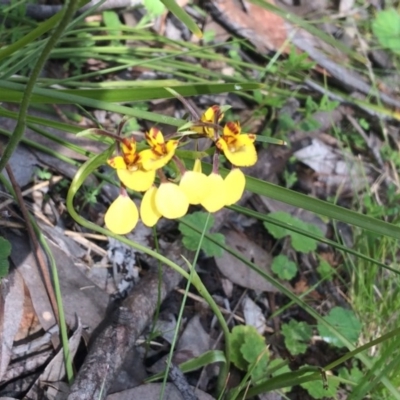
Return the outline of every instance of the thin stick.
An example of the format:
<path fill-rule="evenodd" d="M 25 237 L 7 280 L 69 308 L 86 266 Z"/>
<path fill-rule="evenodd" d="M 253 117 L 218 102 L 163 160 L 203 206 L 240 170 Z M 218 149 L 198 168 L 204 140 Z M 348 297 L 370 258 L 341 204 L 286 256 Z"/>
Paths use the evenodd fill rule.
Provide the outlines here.
<path fill-rule="evenodd" d="M 23 216 L 27 231 L 33 246 L 35 256 L 37 261 L 40 268 L 41 273 L 43 277 L 46 289 L 54 314 L 58 324 L 59 324 L 59 320 L 58 309 L 56 300 L 52 284 L 51 279 L 43 253 L 38 241 L 31 222 L 31 217 L 27 209 L 19 186 L 14 177 L 12 170 L 8 164 L 6 164 L 6 170 L 17 199 L 21 212 Z"/>

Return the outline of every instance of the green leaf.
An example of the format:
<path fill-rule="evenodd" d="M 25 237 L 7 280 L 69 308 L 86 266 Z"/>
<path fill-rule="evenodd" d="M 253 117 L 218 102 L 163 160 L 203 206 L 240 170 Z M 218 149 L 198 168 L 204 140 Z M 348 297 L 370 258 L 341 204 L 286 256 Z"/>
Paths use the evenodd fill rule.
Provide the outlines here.
<path fill-rule="evenodd" d="M 310 382 L 302 383 L 301 386 L 315 399 L 331 399 L 336 398 L 337 390 L 340 383 L 336 380 L 331 380 L 330 381 L 328 377 L 328 388 L 325 388 L 322 379 Z"/>
<path fill-rule="evenodd" d="M 280 239 L 287 236 L 291 236 L 291 243 L 293 248 L 297 251 L 305 253 L 315 251 L 317 247 L 317 241 L 299 234 L 267 222 L 264 222 L 264 225 L 269 232 L 277 239 Z M 282 211 L 279 211 L 274 213 L 270 213 L 269 216 L 270 217 L 291 226 L 304 230 L 322 237 L 322 232 L 314 225 L 310 223 L 306 223 L 295 217 L 294 217 L 287 213 Z"/>
<path fill-rule="evenodd" d="M 157 17 L 163 14 L 165 10 L 165 5 L 159 0 L 144 0 L 143 3 L 144 6 L 151 16 Z"/>
<path fill-rule="evenodd" d="M 197 37 L 202 38 L 202 33 L 200 29 L 190 16 L 174 1 L 176 0 L 161 0 L 169 11 L 175 15 L 183 24 L 185 24 L 188 29 L 197 36 Z"/>
<path fill-rule="evenodd" d="M 32 30 L 26 35 L 17 41 L 13 43 L 8 46 L 4 47 L 0 50 L 0 61 L 12 54 L 22 49 L 27 45 L 35 40 L 39 37 L 52 29 L 59 22 L 63 15 L 63 12 L 59 12 L 53 16 L 45 21 L 39 24 L 36 28 Z"/>
<path fill-rule="evenodd" d="M 361 330 L 361 324 L 355 315 L 353 311 L 349 310 L 339 307 L 334 307 L 327 316 L 323 317 L 324 320 L 330 324 L 339 332 L 351 342 L 354 343 L 356 342 L 360 334 Z M 320 335 L 325 341 L 334 345 L 338 347 L 343 347 L 342 342 L 335 336 L 331 332 L 329 328 L 323 325 L 319 322 L 317 326 Z"/>
<path fill-rule="evenodd" d="M 320 122 L 316 120 L 311 117 L 308 117 L 301 121 L 299 125 L 298 124 L 299 129 L 305 132 L 310 132 L 316 130 L 320 128 L 321 124 Z"/>
<path fill-rule="evenodd" d="M 117 13 L 113 11 L 104 11 L 103 14 L 103 19 L 104 23 L 107 28 L 120 28 L 122 24 L 121 23 L 119 17 Z"/>
<path fill-rule="evenodd" d="M 255 327 L 251 326 L 240 325 L 233 328 L 229 340 L 231 340 L 231 350 L 232 348 L 231 360 L 235 365 L 238 368 L 245 371 L 250 371 L 253 380 L 257 380 L 265 376 L 267 372 L 267 367 L 269 359 L 269 353 L 263 336 L 259 334 Z"/>
<path fill-rule="evenodd" d="M 292 320 L 287 324 L 282 324 L 282 333 L 285 339 L 285 344 L 289 352 L 293 355 L 303 354 L 307 350 L 308 344 L 311 339 L 312 333 L 312 329 L 307 323 L 303 322 L 299 322 Z"/>
<path fill-rule="evenodd" d="M 328 262 L 324 260 L 321 260 L 317 268 L 317 272 L 318 272 L 322 279 L 326 279 L 329 280 L 331 279 L 333 274 L 334 274 L 334 270 Z"/>
<path fill-rule="evenodd" d="M 269 222 L 264 222 L 264 224 L 265 228 L 269 231 L 272 236 L 277 239 L 281 239 L 287 236 L 290 236 L 291 232 L 289 230 L 282 227 Z M 279 211 L 274 213 L 270 213 L 269 216 L 270 218 L 275 219 L 287 225 L 293 225 L 293 217 L 289 214 L 285 212 L 281 211 Z"/>
<path fill-rule="evenodd" d="M 191 372 L 214 363 L 225 363 L 226 359 L 223 351 L 219 350 L 210 350 L 197 357 L 188 360 L 180 364 L 179 363 L 179 367 L 183 373 Z M 161 372 L 150 377 L 145 380 L 146 383 L 154 382 L 165 376 L 165 370 Z"/>
<path fill-rule="evenodd" d="M 269 361 L 268 370 L 273 372 L 271 372 L 271 377 L 277 377 L 282 374 L 286 373 L 290 373 L 291 371 L 288 365 L 287 364 L 287 360 L 286 363 L 283 359 L 279 358 L 275 358 L 275 359 Z M 287 386 L 289 387 L 282 388 L 281 390 L 284 394 L 285 393 L 291 390 L 291 386 Z"/>
<path fill-rule="evenodd" d="M 296 276 L 298 269 L 296 264 L 292 261 L 287 258 L 287 256 L 283 255 L 279 255 L 273 259 L 272 266 L 272 271 L 281 279 L 286 280 L 290 280 Z"/>
<path fill-rule="evenodd" d="M 127 81 L 127 88 L 113 89 L 48 89 L 35 86 L 30 103 L 69 104 L 75 103 L 95 108 L 99 108 L 126 115 L 150 120 L 164 124 L 170 124 L 175 126 L 179 126 L 186 122 L 178 119 L 136 109 L 131 107 L 118 105 L 113 103 L 121 103 L 141 101 L 148 101 L 153 99 L 168 98 L 176 97 L 164 87 L 131 87 Z M 183 96 L 197 96 L 201 94 L 213 94 L 225 92 L 238 92 L 260 88 L 260 83 L 205 83 L 197 84 L 187 83 L 168 86 Z M 0 88 L 8 90 L 0 90 L 0 101 L 19 102 L 21 101 L 25 85 L 4 80 L 0 80 Z M 157 119 L 154 117 L 158 115 Z"/>
<path fill-rule="evenodd" d="M 245 341 L 246 331 L 247 326 L 239 325 L 233 328 L 230 334 L 229 339 L 231 342 L 231 347 L 232 351 L 231 356 L 231 362 L 238 368 L 246 372 L 248 365 L 248 363 L 240 350 Z"/>
<path fill-rule="evenodd" d="M 214 217 L 210 215 L 207 222 L 207 213 L 199 211 L 181 218 L 181 222 L 179 224 L 179 229 L 183 235 L 182 242 L 187 249 L 194 251 L 198 248 L 201 238 L 201 234 L 193 230 L 189 225 L 199 226 L 204 227 L 206 224 L 206 232 L 208 232 L 214 223 Z M 211 257 L 216 256 L 218 257 L 223 255 L 224 250 L 207 238 L 203 238 L 200 246 L 207 256 Z M 225 245 L 225 237 L 219 233 L 211 233 L 210 236 L 219 243 Z"/>
<path fill-rule="evenodd" d="M 241 354 L 242 352 L 244 358 L 249 364 L 249 372 L 251 369 L 251 376 L 254 381 L 258 380 L 266 376 L 269 359 L 269 353 L 263 336 L 259 334 L 257 330 L 252 326 L 246 326 L 246 333 L 244 336 L 244 344 L 240 348 Z"/>
<path fill-rule="evenodd" d="M 395 9 L 392 8 L 378 12 L 375 19 L 372 24 L 372 29 L 374 34 L 377 38 L 379 42 L 382 47 L 390 50 L 396 53 L 400 53 L 400 15 Z"/>
<path fill-rule="evenodd" d="M 292 117 L 288 114 L 286 113 L 282 113 L 278 118 L 278 131 L 283 132 L 288 132 L 294 129 L 295 129 L 296 124 Z"/>
<path fill-rule="evenodd" d="M 11 253 L 11 245 L 9 241 L 2 237 L 0 237 L 0 259 L 8 258 Z"/>
<path fill-rule="evenodd" d="M 9 263 L 7 259 L 0 259 L 0 279 L 6 277 L 8 275 L 9 269 Z"/>
<path fill-rule="evenodd" d="M 9 265 L 8 258 L 11 253 L 11 245 L 9 241 L 2 237 L 0 237 L 0 278 L 7 276 L 9 269 Z"/>
<path fill-rule="evenodd" d="M 352 367 L 350 371 L 346 368 L 345 369 L 344 367 L 339 369 L 339 377 L 351 381 L 355 383 L 362 382 L 360 381 L 364 378 L 364 374 L 359 368 L 355 367 Z"/>

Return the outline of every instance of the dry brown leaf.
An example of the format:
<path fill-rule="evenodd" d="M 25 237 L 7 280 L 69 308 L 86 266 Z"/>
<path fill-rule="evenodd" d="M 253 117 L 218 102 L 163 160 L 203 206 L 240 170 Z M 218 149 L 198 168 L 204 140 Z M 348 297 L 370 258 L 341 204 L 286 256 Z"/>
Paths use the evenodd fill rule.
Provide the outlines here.
<path fill-rule="evenodd" d="M 263 278 L 256 272 L 237 258 L 226 252 L 222 256 L 215 259 L 218 267 L 222 274 L 236 284 L 240 286 L 259 291 L 276 292 L 278 291 L 273 285 Z M 250 240 L 243 234 L 230 230 L 225 229 L 221 231 L 225 238 L 227 246 L 231 247 L 235 250 L 240 253 L 246 258 L 254 263 L 267 274 L 271 274 L 270 266 L 272 261 L 271 255 L 259 246 Z"/>
<path fill-rule="evenodd" d="M 254 326 L 260 334 L 264 334 L 265 328 L 266 319 L 262 310 L 250 297 L 246 296 L 243 300 L 242 305 L 244 318 L 246 322 L 246 325 Z"/>
<path fill-rule="evenodd" d="M 340 0 L 339 11 L 341 13 L 345 13 L 349 12 L 353 8 L 355 4 L 355 0 Z"/>
<path fill-rule="evenodd" d="M 70 325 L 75 323 L 77 315 L 79 317 L 84 327 L 88 327 L 90 334 L 104 318 L 106 308 L 109 300 L 108 295 L 91 282 L 75 265 L 73 259 L 67 255 L 60 249 L 51 243 L 49 244 L 57 265 L 66 319 Z"/>
<path fill-rule="evenodd" d="M 13 343 L 18 331 L 23 313 L 24 293 L 24 286 L 23 279 L 19 272 L 14 269 L 10 273 L 7 278 L 3 278 L 1 282 L 1 302 L 0 325 L 0 335 L 1 339 L 0 356 L 0 381 L 1 381 L 8 367 L 12 354 Z"/>
<path fill-rule="evenodd" d="M 17 235 L 9 231 L 5 231 L 5 237 L 10 241 L 12 249 L 10 258 L 22 276 L 25 284 L 28 289 L 33 306 L 42 328 L 47 331 L 57 323 L 54 315 L 53 310 L 40 274 L 35 257 L 31 250 L 28 238 L 25 234 Z"/>
<path fill-rule="evenodd" d="M 25 146 L 18 146 L 13 153 L 11 158 L 9 164 L 20 187 L 24 186 L 31 182 L 34 173 L 35 167 L 38 164 L 37 159 Z M 5 123 L 5 119 L 0 116 L 0 126 L 3 127 L 3 123 Z M 1 137 L 0 142 L 2 143 L 6 143 Z"/>
<path fill-rule="evenodd" d="M 222 20 L 233 30 L 238 33 L 243 37 L 247 39 L 260 51 L 264 53 L 271 51 L 277 51 L 285 42 L 288 36 L 285 21 L 279 16 L 259 6 L 246 1 L 246 11 L 243 11 L 239 3 L 233 0 L 218 0 L 210 4 L 214 11 L 214 15 L 219 15 Z M 275 4 L 273 0 L 265 0 L 271 4 Z"/>
<path fill-rule="evenodd" d="M 334 149 L 316 138 L 314 138 L 309 145 L 299 150 L 294 153 L 297 159 L 311 168 L 317 173 L 319 182 L 323 183 L 327 190 L 327 193 L 336 193 L 339 189 L 345 192 L 353 193 L 371 185 L 374 177 L 373 169 L 366 163 L 349 155 L 345 152 Z"/>
<path fill-rule="evenodd" d="M 37 399 L 38 400 L 42 399 L 42 389 L 48 386 L 52 387 L 55 384 L 63 380 L 66 374 L 65 369 L 64 354 L 63 349 L 62 348 L 46 367 L 27 394 L 26 397 L 33 400 Z M 76 354 L 82 335 L 82 326 L 79 320 L 77 328 L 69 340 L 69 349 L 72 360 Z M 54 390 L 52 397 L 47 392 L 46 399 L 50 400 L 55 399 L 59 399 L 58 390 Z"/>
<path fill-rule="evenodd" d="M 199 315 L 195 315 L 188 323 L 178 342 L 177 347 L 176 353 L 174 355 L 174 363 L 177 364 L 187 361 L 192 358 L 199 356 L 207 351 L 211 349 L 211 343 L 209 334 L 206 332 L 201 324 Z"/>
<path fill-rule="evenodd" d="M 296 295 L 300 295 L 308 291 L 309 290 L 309 286 L 307 281 L 303 276 L 295 283 L 294 292 Z"/>
<path fill-rule="evenodd" d="M 96 286 L 76 267 L 73 261 L 73 256 L 67 254 L 51 242 L 48 242 L 54 257 L 58 270 L 59 279 L 67 323 L 72 326 L 75 325 L 76 315 L 80 318 L 84 326 L 89 328 L 91 333 L 103 319 L 108 302 L 108 295 Z M 39 273 L 37 267 L 35 258 L 30 249 L 29 242 L 25 235 L 19 236 L 7 231 L 6 236 L 11 243 L 12 247 L 11 259 L 18 268 L 22 275 L 26 286 L 27 286 L 37 316 L 43 329 L 47 332 L 55 323 L 55 321 L 50 303 Z M 67 237 L 66 242 L 71 241 Z"/>

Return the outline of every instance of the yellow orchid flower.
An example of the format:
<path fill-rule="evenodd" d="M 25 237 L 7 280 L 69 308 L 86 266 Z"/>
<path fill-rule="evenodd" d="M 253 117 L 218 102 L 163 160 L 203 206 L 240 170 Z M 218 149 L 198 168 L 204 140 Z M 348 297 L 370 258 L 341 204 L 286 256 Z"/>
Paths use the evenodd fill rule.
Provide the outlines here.
<path fill-rule="evenodd" d="M 241 170 L 237 168 L 233 168 L 224 179 L 225 193 L 226 200 L 225 201 L 225 205 L 231 205 L 237 202 L 242 197 L 244 190 L 246 181 L 245 176 Z"/>
<path fill-rule="evenodd" d="M 226 204 L 225 184 L 223 178 L 218 174 L 213 172 L 208 176 L 209 194 L 202 200 L 201 204 L 207 211 L 211 212 L 215 212 L 223 208 Z"/>
<path fill-rule="evenodd" d="M 179 184 L 180 189 L 185 193 L 188 199 L 189 204 L 196 205 L 201 203 L 208 195 L 211 189 L 209 185 L 208 178 L 201 170 L 201 161 L 198 159 L 196 159 L 192 171 L 185 171 L 183 175 Z"/>
<path fill-rule="evenodd" d="M 158 221 L 162 215 L 158 210 L 156 206 L 155 197 L 158 189 L 154 186 L 147 190 L 143 197 L 140 208 L 140 214 L 143 224 L 149 227 L 153 227 Z"/>
<path fill-rule="evenodd" d="M 122 183 L 128 188 L 137 191 L 145 191 L 149 189 L 153 183 L 155 178 L 155 171 L 147 171 L 143 169 L 140 155 L 136 151 L 136 141 L 132 138 L 130 139 L 124 139 L 122 143 L 122 156 L 116 156 L 107 160 L 107 163 L 113 168 L 117 170 L 117 174 Z"/>
<path fill-rule="evenodd" d="M 160 214 L 166 218 L 171 219 L 175 219 L 179 218 L 183 216 L 187 213 L 189 207 L 189 203 L 188 199 L 186 195 L 179 186 L 171 182 L 164 182 L 160 184 L 160 185 L 155 195 L 155 204 L 157 209 Z"/>
<path fill-rule="evenodd" d="M 224 154 L 229 161 L 235 166 L 251 166 L 255 164 L 257 160 L 257 153 L 254 144 L 256 137 L 254 134 L 241 134 L 241 130 L 240 123 L 228 122 L 224 127 L 222 136 L 216 141 L 216 145 Z"/>
<path fill-rule="evenodd" d="M 179 142 L 178 140 L 170 140 L 167 142 L 165 142 L 162 132 L 157 128 L 153 127 L 146 135 L 146 139 L 151 148 L 144 150 L 139 153 L 141 158 L 141 162 L 144 170 L 149 171 L 154 171 L 158 169 L 162 168 L 171 160 L 174 155 Z"/>
<path fill-rule="evenodd" d="M 139 216 L 137 207 L 133 201 L 129 197 L 126 193 L 124 194 L 120 194 L 113 202 L 108 209 L 106 213 L 104 218 L 106 227 L 112 232 L 120 235 L 126 234 L 132 231 L 135 227 L 138 221 Z"/>
<path fill-rule="evenodd" d="M 202 115 L 200 119 L 201 122 L 206 123 L 212 124 L 217 123 L 221 121 L 224 115 L 221 111 L 219 106 L 213 105 L 206 110 Z M 202 126 L 194 126 L 189 129 L 201 134 L 206 134 L 210 139 L 215 140 L 215 132 L 214 128 Z"/>

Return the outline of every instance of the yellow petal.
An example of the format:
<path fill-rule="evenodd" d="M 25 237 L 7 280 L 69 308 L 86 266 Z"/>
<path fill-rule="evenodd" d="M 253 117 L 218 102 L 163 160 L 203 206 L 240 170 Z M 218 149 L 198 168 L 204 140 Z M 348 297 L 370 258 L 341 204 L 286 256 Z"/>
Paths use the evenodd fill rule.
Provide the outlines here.
<path fill-rule="evenodd" d="M 175 153 L 175 149 L 176 149 L 178 145 L 178 141 L 174 141 L 168 141 L 165 147 L 166 153 L 160 155 L 156 154 L 153 150 L 149 149 L 143 150 L 140 154 L 141 164 L 144 170 L 151 171 L 149 170 L 154 170 L 162 168 L 171 160 Z"/>
<path fill-rule="evenodd" d="M 257 161 L 257 153 L 251 137 L 247 134 L 238 135 L 238 136 L 231 144 L 227 144 L 225 140 L 221 138 L 216 142 L 216 146 L 223 151 L 226 157 L 233 165 L 238 166 L 250 166 L 254 165 Z"/>
<path fill-rule="evenodd" d="M 218 105 L 214 105 L 210 107 L 202 114 L 201 119 L 202 122 L 207 122 L 214 123 L 215 118 L 216 114 L 218 119 L 217 123 L 218 122 L 222 120 L 224 114 L 222 113 L 220 108 Z"/>
<path fill-rule="evenodd" d="M 224 114 L 222 113 L 221 112 L 220 107 L 216 105 L 210 107 L 202 114 L 201 118 L 201 122 L 206 123 L 211 123 L 218 122 L 222 119 Z M 210 139 L 214 139 L 214 128 L 203 126 L 192 126 L 190 129 L 198 133 L 207 135 Z M 217 118 L 217 121 L 214 120 Z"/>
<path fill-rule="evenodd" d="M 166 150 L 168 154 L 172 153 L 172 155 L 174 154 L 176 149 L 177 149 L 179 142 L 178 140 L 169 140 L 166 144 Z"/>
<path fill-rule="evenodd" d="M 224 180 L 220 175 L 215 173 L 211 173 L 208 177 L 208 183 L 210 192 L 206 198 L 200 203 L 207 211 L 211 212 L 215 212 L 223 208 L 226 202 L 225 193 Z"/>
<path fill-rule="evenodd" d="M 126 169 L 127 167 L 123 157 L 121 156 L 116 156 L 107 160 L 108 165 L 115 169 Z"/>
<path fill-rule="evenodd" d="M 210 189 L 208 178 L 206 175 L 200 172 L 192 171 L 186 171 L 183 176 L 179 184 L 180 189 L 185 193 L 188 199 L 189 203 L 195 205 L 200 204 L 205 197 L 209 195 Z"/>
<path fill-rule="evenodd" d="M 202 173 L 202 168 L 201 161 L 200 159 L 196 159 L 194 163 L 193 170 L 193 171 Z"/>
<path fill-rule="evenodd" d="M 137 208 L 135 204 L 128 196 L 124 195 L 119 195 L 115 201 L 111 204 L 107 211 L 105 215 L 105 224 L 108 229 L 112 232 L 118 234 L 126 234 L 132 231 L 135 227 L 138 221 L 138 217 L 139 217 Z"/>
<path fill-rule="evenodd" d="M 157 192 L 157 187 L 153 186 L 148 190 L 147 190 L 143 197 L 140 208 L 140 214 L 143 224 L 149 227 L 153 227 L 158 221 L 161 215 L 157 209 L 155 201 L 155 196 Z"/>
<path fill-rule="evenodd" d="M 224 127 L 223 130 L 223 136 L 234 136 L 234 137 L 240 134 L 241 132 L 241 127 L 239 122 L 227 122 Z"/>
<path fill-rule="evenodd" d="M 126 169 L 118 169 L 117 174 L 122 183 L 128 188 L 137 191 L 146 191 L 151 187 L 154 182 L 155 178 L 155 171 L 146 171 L 139 169 L 133 171 Z"/>
<path fill-rule="evenodd" d="M 241 170 L 236 167 L 229 172 L 224 181 L 225 185 L 225 189 L 226 201 L 225 205 L 231 205 L 235 203 L 242 197 L 244 190 L 246 181 L 245 180 L 245 176 Z"/>
<path fill-rule="evenodd" d="M 155 147 L 162 146 L 164 143 L 164 138 L 162 133 L 158 128 L 154 127 L 152 127 L 146 134 L 145 136 L 147 141 L 150 146 L 151 147 Z"/>
<path fill-rule="evenodd" d="M 124 138 L 122 141 L 122 151 L 124 154 L 131 153 L 135 153 L 136 151 L 136 142 L 134 138 Z"/>
<path fill-rule="evenodd" d="M 179 186 L 175 184 L 170 182 L 166 182 L 161 184 L 157 191 L 155 198 L 156 206 L 158 210 L 165 218 L 172 219 L 180 218 L 186 214 L 189 206 L 189 203 L 185 193 L 181 190 Z"/>

